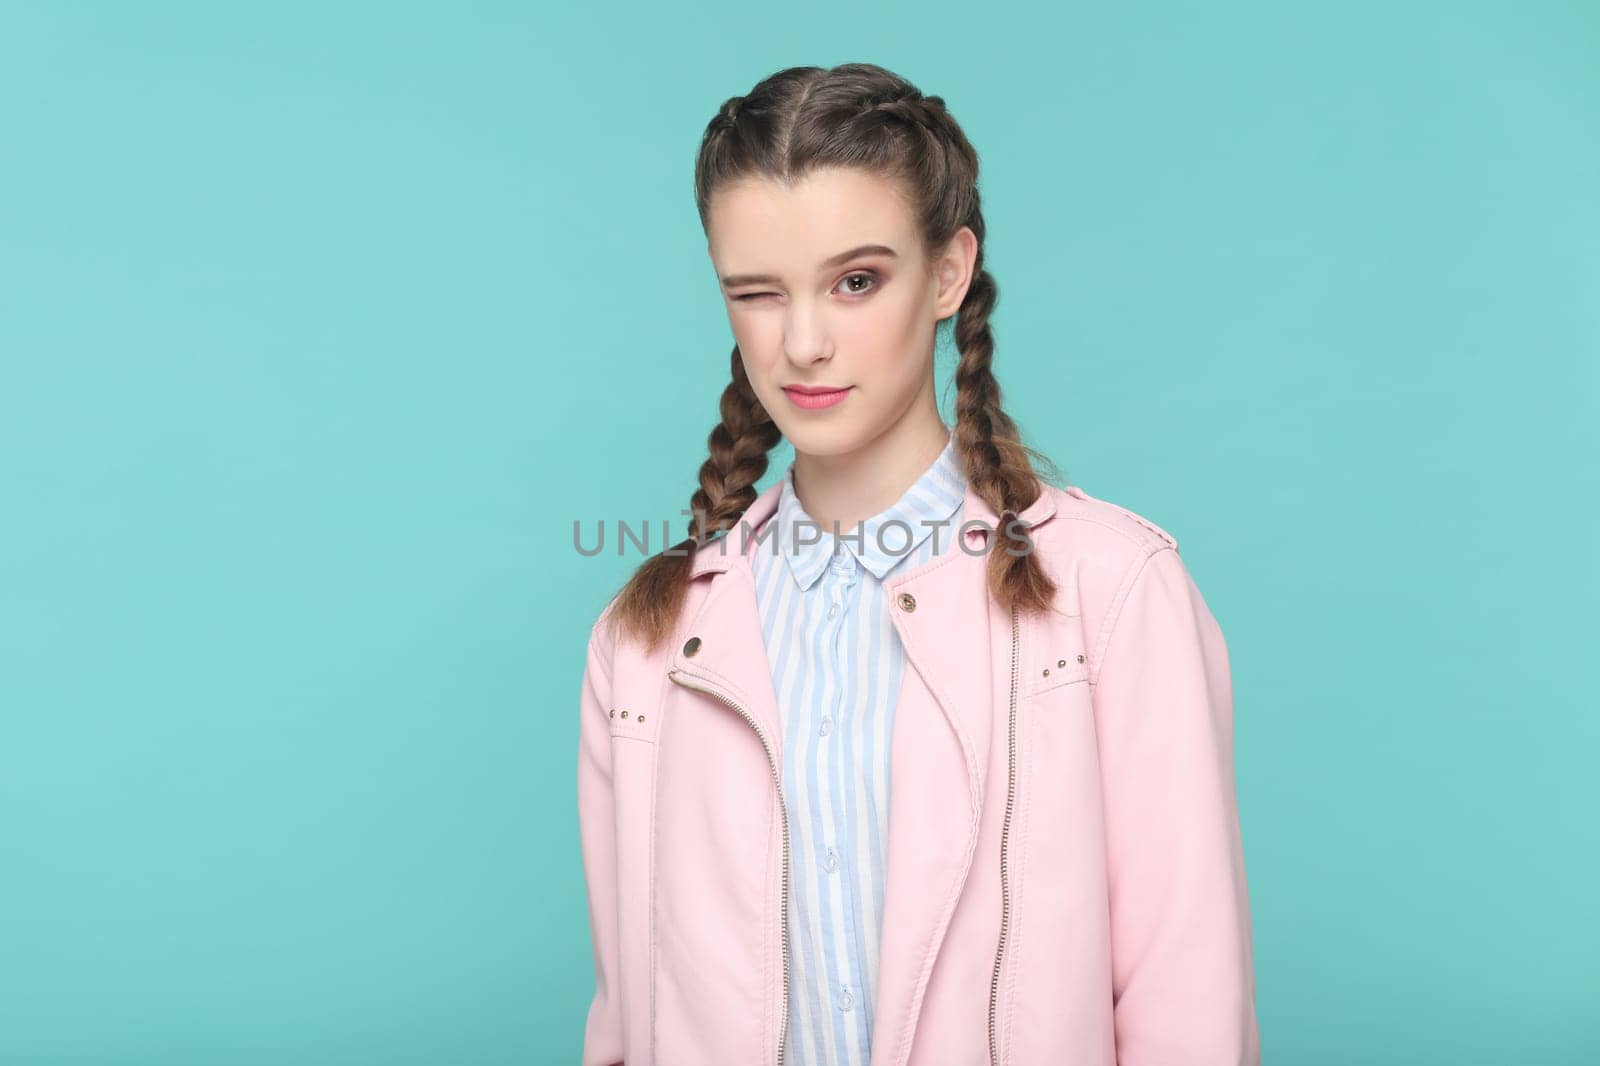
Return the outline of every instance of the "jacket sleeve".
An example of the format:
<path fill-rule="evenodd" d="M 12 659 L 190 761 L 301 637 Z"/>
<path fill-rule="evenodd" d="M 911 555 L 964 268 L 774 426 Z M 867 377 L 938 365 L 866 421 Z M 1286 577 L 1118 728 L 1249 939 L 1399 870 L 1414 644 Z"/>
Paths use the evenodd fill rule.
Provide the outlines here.
<path fill-rule="evenodd" d="M 580 711 L 577 789 L 582 861 L 586 887 L 594 969 L 595 987 L 586 1018 L 581 1066 L 620 1066 L 623 1062 L 616 843 L 614 826 L 609 711 L 611 704 L 611 655 L 601 634 L 606 615 L 604 611 L 590 635 L 579 703 Z"/>
<path fill-rule="evenodd" d="M 1116 1061 L 1121 1066 L 1256 1066 L 1260 1061 L 1249 906 L 1233 770 L 1232 683 L 1224 636 L 1174 547 L 1161 547 L 1145 557 L 1110 622 L 1093 701 L 1102 770 L 1107 844 Z"/>

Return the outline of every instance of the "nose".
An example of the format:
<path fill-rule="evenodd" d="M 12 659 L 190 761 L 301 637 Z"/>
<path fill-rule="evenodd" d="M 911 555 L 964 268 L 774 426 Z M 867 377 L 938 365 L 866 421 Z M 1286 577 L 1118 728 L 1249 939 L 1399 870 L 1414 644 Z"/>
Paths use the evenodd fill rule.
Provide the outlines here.
<path fill-rule="evenodd" d="M 791 304 L 784 325 L 784 349 L 787 358 L 796 365 L 806 366 L 826 358 L 831 354 L 832 348 L 822 310 L 814 307 L 803 306 L 797 302 Z"/>

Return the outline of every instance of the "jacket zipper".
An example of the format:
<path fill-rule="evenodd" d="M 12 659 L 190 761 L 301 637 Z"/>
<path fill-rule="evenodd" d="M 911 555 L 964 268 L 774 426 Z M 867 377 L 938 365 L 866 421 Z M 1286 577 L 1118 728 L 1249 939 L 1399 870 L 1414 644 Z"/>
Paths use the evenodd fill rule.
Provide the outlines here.
<path fill-rule="evenodd" d="M 991 1066 L 998 1066 L 996 1014 L 999 982 L 1008 929 L 1010 904 L 1008 869 L 1008 841 L 1015 799 L 1016 765 L 1016 729 L 1019 627 L 1016 608 L 1012 607 L 1011 615 L 1011 668 L 1008 731 L 1008 788 L 1000 851 L 1000 869 L 1002 889 L 1002 920 L 991 986 L 988 1021 Z"/>
<path fill-rule="evenodd" d="M 782 815 L 783 840 L 782 887 L 782 917 L 783 1007 L 780 1022 L 777 1062 L 778 1066 L 783 1064 L 789 1012 L 790 980 L 789 941 L 789 897 L 790 851 L 789 825 L 778 766 L 765 734 L 751 716 L 733 700 L 719 691 L 684 681 L 681 671 L 675 668 L 668 671 L 668 676 L 678 685 L 712 696 L 736 711 L 755 731 L 767 756 Z"/>

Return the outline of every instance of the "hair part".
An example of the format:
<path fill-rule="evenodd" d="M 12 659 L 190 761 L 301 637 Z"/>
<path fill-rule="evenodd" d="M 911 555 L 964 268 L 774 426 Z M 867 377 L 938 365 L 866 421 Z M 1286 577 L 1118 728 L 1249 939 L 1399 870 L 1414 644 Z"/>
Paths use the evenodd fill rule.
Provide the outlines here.
<path fill-rule="evenodd" d="M 751 177 L 793 184 L 823 167 L 855 167 L 894 181 L 907 200 L 925 250 L 931 255 L 945 248 L 961 226 L 970 228 L 978 240 L 973 276 L 956 317 L 956 444 L 969 485 L 999 518 L 997 533 L 1017 528 L 1009 524 L 1044 491 L 1033 460 L 1054 470 L 1048 458 L 1022 442 L 1018 428 L 1002 407 L 1001 389 L 992 371 L 994 343 L 989 320 L 998 299 L 997 285 L 984 266 L 985 224 L 979 201 L 979 157 L 939 96 L 923 94 L 905 79 L 873 63 L 848 63 L 829 68 L 808 66 L 783 69 L 723 104 L 704 130 L 695 167 L 695 198 L 703 229 L 709 231 L 710 204 L 717 189 Z M 642 563 L 616 597 L 610 622 L 651 650 L 672 634 L 686 599 L 694 552 L 716 535 L 732 529 L 757 496 L 755 486 L 769 466 L 770 452 L 783 436 L 752 390 L 737 343 L 732 351 L 732 379 L 721 396 L 721 419 L 708 437 L 709 455 L 699 470 L 700 487 L 691 498 L 690 536 Z M 986 574 L 991 595 L 1002 608 L 1027 613 L 1048 610 L 1056 590 L 1036 552 L 1012 555 L 991 535 Z"/>

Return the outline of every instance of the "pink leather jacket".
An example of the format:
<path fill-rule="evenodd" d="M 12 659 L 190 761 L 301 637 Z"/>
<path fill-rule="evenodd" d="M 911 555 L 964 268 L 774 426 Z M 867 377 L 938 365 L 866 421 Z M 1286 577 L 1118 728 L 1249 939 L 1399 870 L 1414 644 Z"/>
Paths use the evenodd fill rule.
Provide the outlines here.
<path fill-rule="evenodd" d="M 887 882 L 871 1066 L 1252 1066 L 1260 1061 L 1248 895 L 1234 784 L 1231 675 L 1223 635 L 1178 554 L 1176 539 L 1141 516 L 1072 487 L 1048 487 L 1021 516 L 1059 591 L 1050 617 L 1011 616 L 988 598 L 984 538 L 1006 547 L 995 513 L 969 489 L 964 517 L 987 525 L 964 533 L 967 543 L 885 583 L 908 663 L 892 736 Z M 581 1055 L 584 1066 L 781 1066 L 790 991 L 787 940 L 789 837 L 779 784 L 781 732 L 747 552 L 768 549 L 735 530 L 698 553 L 680 628 L 654 655 L 603 637 L 609 603 L 591 633 L 582 687 L 577 792 L 596 975 Z M 746 511 L 752 530 L 776 508 L 777 481 Z"/>

